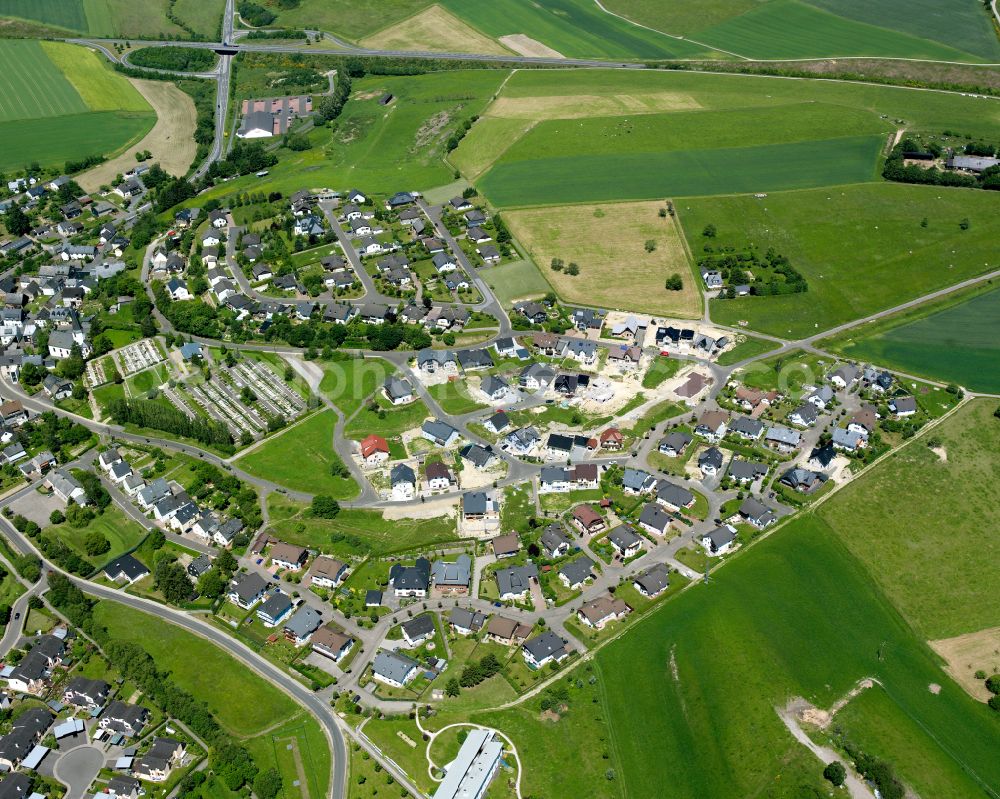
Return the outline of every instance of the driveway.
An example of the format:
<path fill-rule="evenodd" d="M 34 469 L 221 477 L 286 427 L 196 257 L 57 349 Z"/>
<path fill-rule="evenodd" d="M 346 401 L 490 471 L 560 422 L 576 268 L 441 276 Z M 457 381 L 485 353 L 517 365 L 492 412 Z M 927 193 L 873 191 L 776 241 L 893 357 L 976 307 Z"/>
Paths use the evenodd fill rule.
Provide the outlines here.
<path fill-rule="evenodd" d="M 57 780 L 67 786 L 66 799 L 79 799 L 86 795 L 88 789 L 104 764 L 105 760 L 104 753 L 97 747 L 90 745 L 81 745 L 60 756 L 52 772 Z"/>

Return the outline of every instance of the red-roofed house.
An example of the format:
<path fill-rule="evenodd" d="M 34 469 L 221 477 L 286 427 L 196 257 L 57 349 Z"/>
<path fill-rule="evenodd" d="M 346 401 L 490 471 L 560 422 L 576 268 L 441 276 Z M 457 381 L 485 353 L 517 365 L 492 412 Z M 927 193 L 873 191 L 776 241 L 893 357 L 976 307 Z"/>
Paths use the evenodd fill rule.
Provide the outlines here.
<path fill-rule="evenodd" d="M 600 443 L 602 448 L 611 451 L 621 450 L 624 439 L 622 433 L 616 428 L 610 428 L 600 433 Z"/>
<path fill-rule="evenodd" d="M 366 466 L 379 466 L 385 463 L 389 458 L 389 448 L 385 439 L 379 436 L 373 434 L 365 438 L 360 445 L 361 458 Z"/>

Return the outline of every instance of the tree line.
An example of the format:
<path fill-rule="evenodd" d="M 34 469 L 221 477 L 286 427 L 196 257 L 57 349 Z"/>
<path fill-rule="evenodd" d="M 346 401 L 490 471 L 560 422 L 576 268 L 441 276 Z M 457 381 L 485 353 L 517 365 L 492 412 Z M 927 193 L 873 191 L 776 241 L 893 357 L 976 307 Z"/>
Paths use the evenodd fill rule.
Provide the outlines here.
<path fill-rule="evenodd" d="M 109 414 L 115 422 L 122 425 L 131 424 L 141 427 L 149 428 L 192 439 L 228 452 L 233 450 L 232 438 L 228 428 L 224 423 L 213 420 L 191 419 L 181 411 L 158 402 L 133 398 L 113 400 L 108 406 Z"/>

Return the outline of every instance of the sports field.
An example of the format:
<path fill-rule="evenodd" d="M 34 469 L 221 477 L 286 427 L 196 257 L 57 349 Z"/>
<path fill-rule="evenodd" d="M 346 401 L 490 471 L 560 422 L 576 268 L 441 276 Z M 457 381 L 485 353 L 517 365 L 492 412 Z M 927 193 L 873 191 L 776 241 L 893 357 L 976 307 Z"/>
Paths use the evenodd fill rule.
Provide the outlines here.
<path fill-rule="evenodd" d="M 977 57 L 992 62 L 1000 58 L 1000 47 L 991 30 L 988 11 L 979 4 L 956 0 L 918 0 L 907 4 L 883 0 L 765 0 L 706 0 L 696 3 L 667 3 L 656 0 L 604 0 L 603 5 L 611 12 L 651 28 L 729 49 L 742 55 L 778 58 L 860 54 L 886 56 L 941 58 L 947 52 L 961 51 L 963 58 Z"/>
<path fill-rule="evenodd" d="M 806 278 L 810 290 L 802 294 L 711 301 L 711 317 L 724 325 L 747 321 L 750 328 L 785 337 L 803 337 L 883 310 L 998 267 L 994 228 L 1000 199 L 990 192 L 883 183 L 771 194 L 762 200 L 751 196 L 686 199 L 676 202 L 677 213 L 696 259 L 705 244 L 745 248 L 753 243 L 761 252 L 771 247 L 788 258 Z M 717 238 L 708 242 L 701 234 L 708 224 L 717 225 Z M 962 219 L 970 220 L 967 231 L 959 227 Z"/>
<path fill-rule="evenodd" d="M 946 382 L 954 382 L 974 391 L 1000 393 L 1000 288 L 987 292 L 927 313 L 907 314 L 881 325 L 874 330 L 849 331 L 846 338 L 837 344 L 838 351 L 853 359 L 869 360 L 907 372 Z"/>
<path fill-rule="evenodd" d="M 940 452 L 933 451 L 920 439 L 900 450 L 862 480 L 850 484 L 821 507 L 820 515 L 868 570 L 909 622 L 927 639 L 947 638 L 996 626 L 1000 613 L 1000 597 L 994 589 L 1000 562 L 1000 542 L 984 532 L 1000 526 L 1000 490 L 995 481 L 981 476 L 994 475 L 1000 470 L 1000 423 L 992 416 L 998 401 L 981 398 L 962 407 L 927 436 L 940 441 Z M 913 499 L 901 507 L 901 490 Z"/>
<path fill-rule="evenodd" d="M 154 124 L 156 117 L 151 107 L 127 80 L 107 67 L 96 54 L 86 48 L 62 43 L 25 40 L 0 40 L 0 139 L 5 144 L 0 150 L 0 169 L 19 169 L 32 162 L 47 166 L 95 154 L 113 153 L 139 140 Z"/>
<path fill-rule="evenodd" d="M 657 215 L 663 202 L 647 202 L 550 207 L 509 212 L 504 217 L 515 236 L 525 246 L 556 291 L 566 302 L 596 305 L 600 307 L 685 317 L 700 316 L 702 307 L 700 292 L 686 254 L 683 241 L 674 219 Z M 573 275 L 549 268 L 554 257 L 579 266 L 579 275 Z M 665 280 L 674 273 L 682 275 L 682 291 L 666 291 Z M 654 242 L 655 248 L 651 253 L 646 251 L 645 242 Z"/>

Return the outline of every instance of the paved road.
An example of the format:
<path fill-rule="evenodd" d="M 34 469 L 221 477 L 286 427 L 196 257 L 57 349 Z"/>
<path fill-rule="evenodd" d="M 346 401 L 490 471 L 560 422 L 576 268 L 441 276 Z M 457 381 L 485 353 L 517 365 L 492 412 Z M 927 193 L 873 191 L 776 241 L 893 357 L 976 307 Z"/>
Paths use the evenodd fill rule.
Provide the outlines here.
<path fill-rule="evenodd" d="M 55 764 L 53 774 L 58 781 L 67 786 L 67 792 L 64 799 L 81 799 L 85 796 L 88 789 L 104 764 L 104 752 L 96 746 L 88 745 L 82 745 L 58 756 L 58 760 Z"/>

